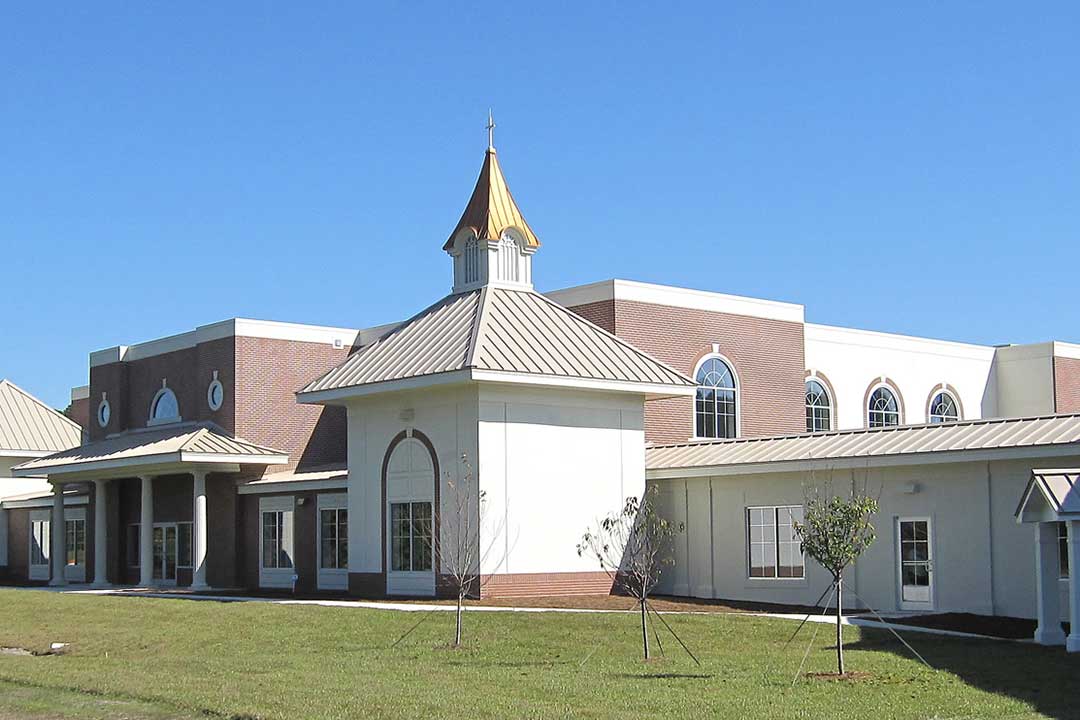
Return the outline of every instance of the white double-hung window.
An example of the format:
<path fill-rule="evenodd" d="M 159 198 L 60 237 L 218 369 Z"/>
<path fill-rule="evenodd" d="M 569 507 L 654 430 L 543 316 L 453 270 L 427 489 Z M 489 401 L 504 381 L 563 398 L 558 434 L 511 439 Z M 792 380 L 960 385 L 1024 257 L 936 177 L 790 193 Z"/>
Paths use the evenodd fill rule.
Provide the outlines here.
<path fill-rule="evenodd" d="M 294 573 L 294 547 L 293 522 L 295 501 L 293 496 L 260 498 L 260 586 L 274 588 L 292 588 Z"/>
<path fill-rule="evenodd" d="M 759 506 L 746 508 L 746 517 L 748 560 L 748 577 L 756 579 L 799 579 L 805 576 L 805 561 L 795 529 L 794 524 L 803 520 L 803 508 L 799 506 Z"/>
<path fill-rule="evenodd" d="M 318 536 L 319 557 L 318 584 L 319 589 L 336 590 L 348 589 L 348 514 L 346 493 L 334 493 L 318 495 L 318 511 L 319 515 Z"/>

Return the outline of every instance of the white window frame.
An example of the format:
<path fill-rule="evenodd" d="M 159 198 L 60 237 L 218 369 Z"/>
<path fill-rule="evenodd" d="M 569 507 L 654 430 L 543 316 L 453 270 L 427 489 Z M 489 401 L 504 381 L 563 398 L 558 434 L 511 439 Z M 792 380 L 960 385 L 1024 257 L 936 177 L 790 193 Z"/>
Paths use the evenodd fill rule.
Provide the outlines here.
<path fill-rule="evenodd" d="M 322 511 L 348 511 L 348 494 L 343 492 L 335 493 L 318 494 L 317 501 L 316 536 L 317 558 L 317 585 L 320 590 L 348 590 L 348 567 L 340 568 L 324 568 L 322 561 L 323 544 L 322 531 Z M 352 536 L 348 527 L 349 523 L 347 515 L 346 524 L 348 535 Z M 348 555 L 348 539 L 345 540 L 347 557 Z M 337 543 L 341 542 L 339 537 Z"/>
<path fill-rule="evenodd" d="M 885 382 L 878 382 L 873 385 L 867 394 L 863 409 L 864 425 L 866 429 L 877 429 L 893 427 L 900 427 L 905 424 L 904 409 L 904 404 L 899 389 Z M 875 392 L 880 389 L 884 389 L 889 392 L 892 396 L 896 405 L 896 409 L 897 421 L 896 425 L 890 425 L 872 426 L 870 419 L 870 403 Z"/>
<path fill-rule="evenodd" d="M 956 422 L 963 420 L 960 404 L 955 393 L 948 389 L 940 387 L 931 392 L 927 412 L 926 419 L 927 423 L 934 423 L 933 417 L 945 418 L 944 417 L 933 413 L 934 406 L 934 402 L 939 395 L 947 395 L 952 401 L 956 414 L 955 418 L 938 420 L 936 424 L 946 424 Z"/>
<path fill-rule="evenodd" d="M 385 567 L 387 572 L 387 594 L 395 595 L 431 596 L 435 594 L 435 568 L 438 563 L 434 545 L 438 542 L 436 520 L 438 509 L 435 505 L 435 476 L 433 463 L 427 446 L 414 437 L 408 437 L 396 445 L 391 455 L 387 475 L 385 506 L 385 523 L 383 531 L 386 539 Z M 398 571 L 393 570 L 393 544 L 392 539 L 393 505 L 403 503 L 430 503 L 432 508 L 432 570 Z M 413 459 L 422 458 L 419 466 L 402 462 L 407 459 L 406 452 Z"/>
<path fill-rule="evenodd" d="M 935 606 L 934 532 L 932 518 L 928 516 L 897 516 L 894 522 L 897 594 L 898 606 L 900 610 L 907 610 L 920 611 L 933 610 Z M 905 598 L 903 579 L 903 563 L 901 531 L 901 524 L 905 522 L 925 522 L 927 529 L 927 546 L 928 584 L 925 591 L 920 591 Z"/>
<path fill-rule="evenodd" d="M 804 379 L 804 413 L 809 406 L 806 402 L 806 387 L 810 382 L 814 382 L 821 386 L 828 401 L 828 412 L 829 428 L 825 430 L 807 430 L 807 432 L 817 433 L 830 432 L 837 429 L 836 418 L 836 403 L 829 385 L 819 376 L 815 374 L 811 374 Z"/>
<path fill-rule="evenodd" d="M 29 513 L 28 552 L 28 575 L 30 580 L 49 580 L 51 563 L 51 510 L 34 510 Z M 41 550 L 44 563 L 35 563 L 34 552 L 35 536 L 38 541 L 38 546 Z"/>
<path fill-rule="evenodd" d="M 283 496 L 261 497 L 259 501 L 258 531 L 259 535 L 259 586 L 265 588 L 292 588 L 296 572 L 294 519 L 295 513 L 295 496 Z M 263 563 L 264 559 L 264 516 L 268 513 L 282 513 L 282 533 L 279 543 L 280 549 L 284 550 L 291 561 L 292 567 L 265 567 Z"/>
<path fill-rule="evenodd" d="M 695 382 L 695 393 L 691 415 L 691 439 L 709 440 L 736 439 L 742 436 L 743 425 L 741 415 L 742 385 L 740 377 L 735 365 L 729 358 L 718 351 L 718 345 L 714 343 L 712 352 L 700 358 L 695 365 L 691 376 Z M 711 359 L 718 359 L 724 362 L 730 370 L 734 382 L 735 418 L 735 435 L 731 438 L 725 438 L 697 435 L 697 390 L 703 386 L 696 384 L 697 373 L 706 362 Z"/>
<path fill-rule="evenodd" d="M 779 540 L 780 516 L 780 510 L 799 509 L 805 517 L 804 505 L 799 504 L 785 504 L 781 505 L 752 505 L 744 508 L 744 536 L 746 544 L 745 563 L 745 574 L 748 581 L 774 583 L 805 583 L 807 570 L 805 553 L 798 551 L 801 559 L 802 572 L 801 576 L 783 577 L 779 576 L 780 558 L 780 548 L 783 543 L 791 544 L 791 541 L 783 541 Z M 772 576 L 751 576 L 752 552 L 751 511 L 758 510 L 771 512 L 773 521 L 773 537 L 771 542 L 773 550 L 773 568 L 776 575 Z"/>

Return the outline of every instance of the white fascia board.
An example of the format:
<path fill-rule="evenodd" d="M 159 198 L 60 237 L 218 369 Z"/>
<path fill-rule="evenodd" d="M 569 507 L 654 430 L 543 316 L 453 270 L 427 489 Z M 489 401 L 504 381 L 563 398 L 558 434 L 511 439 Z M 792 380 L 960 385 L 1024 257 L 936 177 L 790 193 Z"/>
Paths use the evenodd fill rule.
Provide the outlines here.
<path fill-rule="evenodd" d="M 653 399 L 696 395 L 696 387 L 623 381 L 530 374 L 483 370 L 472 370 L 472 379 L 479 382 L 503 383 L 521 385 L 557 387 L 594 391 L 621 392 L 643 395 Z"/>
<path fill-rule="evenodd" d="M 182 451 L 180 455 L 181 462 L 187 463 L 206 464 L 224 463 L 229 464 L 268 465 L 279 465 L 288 463 L 288 454 L 272 454 L 262 455 L 197 453 Z"/>
<path fill-rule="evenodd" d="M 233 466 L 242 465 L 283 464 L 287 463 L 287 455 L 252 456 L 248 455 L 230 455 L 178 452 L 114 459 L 80 462 L 50 467 L 38 467 L 23 469 L 18 467 L 12 468 L 13 477 L 51 477 L 81 474 L 99 474 L 104 471 L 124 469 L 160 474 L 166 469 L 176 472 L 188 472 L 192 469 L 184 464 L 213 464 Z"/>
<path fill-rule="evenodd" d="M 965 450 L 882 456 L 783 461 L 678 468 L 646 469 L 646 479 L 676 479 L 694 477 L 713 477 L 798 472 L 913 466 L 1066 456 L 1080 455 L 1080 442 L 1059 445 L 1000 448 L 977 450 Z"/>
<path fill-rule="evenodd" d="M 995 351 L 994 346 L 989 346 L 874 331 L 806 323 L 804 339 L 807 344 L 816 343 L 831 343 L 843 345 L 853 345 L 928 355 L 935 355 L 988 361 L 993 358 Z"/>
<path fill-rule="evenodd" d="M 7 509 L 51 508 L 53 503 L 53 493 L 39 497 L 17 500 L 0 500 L 0 508 Z M 85 494 L 78 494 L 64 495 L 64 507 L 87 505 L 89 504 L 89 495 Z"/>
<path fill-rule="evenodd" d="M 297 403 L 306 404 L 317 404 L 340 405 L 345 404 L 349 399 L 393 392 L 420 389 L 442 385 L 460 384 L 471 381 L 469 370 L 458 370 L 427 375 L 331 389 L 296 393 Z"/>
<path fill-rule="evenodd" d="M 805 314 L 804 305 L 664 285 L 617 279 L 612 279 L 596 283 L 544 293 L 550 299 L 565 307 L 569 307 L 612 299 L 754 317 L 798 323 L 804 322 Z"/>
<path fill-rule="evenodd" d="M 275 482 L 265 481 L 259 481 L 237 486 L 237 493 L 241 495 L 252 495 L 285 492 L 296 492 L 330 490 L 348 490 L 348 480 L 347 476 L 333 479 L 315 480 L 279 481 Z"/>
<path fill-rule="evenodd" d="M 1067 343 L 1058 341 L 1053 342 L 1053 353 L 1056 357 L 1060 357 L 1072 359 L 1080 359 L 1080 344 Z"/>
<path fill-rule="evenodd" d="M 8 449 L 0 448 L 0 457 L 24 457 L 30 459 L 44 457 L 52 454 L 57 451 L 28 450 L 22 449 Z"/>
<path fill-rule="evenodd" d="M 396 327 L 401 323 L 391 323 L 364 329 L 344 328 L 241 318 L 234 318 L 198 327 L 194 330 L 129 346 L 120 346 L 92 352 L 90 356 L 90 366 L 94 367 L 121 361 L 132 361 L 179 350 L 194 347 L 198 344 L 231 337 L 250 337 L 334 345 L 338 343 L 344 348 L 368 344 Z"/>

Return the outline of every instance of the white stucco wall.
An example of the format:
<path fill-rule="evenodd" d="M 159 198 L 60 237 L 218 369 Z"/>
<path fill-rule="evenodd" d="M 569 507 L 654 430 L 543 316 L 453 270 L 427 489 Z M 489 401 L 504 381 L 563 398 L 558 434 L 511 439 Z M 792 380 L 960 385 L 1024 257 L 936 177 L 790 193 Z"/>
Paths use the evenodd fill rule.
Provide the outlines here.
<path fill-rule="evenodd" d="M 1078 466 L 1080 456 L 1065 456 L 1033 460 L 985 461 L 834 471 L 831 476 L 833 490 L 844 493 L 853 481 L 880 496 L 880 511 L 875 520 L 877 539 L 848 576 L 848 582 L 866 603 L 880 610 L 899 610 L 897 518 L 905 516 L 930 517 L 933 561 L 933 610 L 1027 617 L 1035 616 L 1034 527 L 1015 523 L 1013 514 L 1033 467 Z M 676 565 L 664 576 L 660 591 L 675 594 L 749 601 L 800 604 L 812 604 L 829 584 L 829 576 L 811 560 L 806 560 L 806 580 L 763 580 L 747 578 L 746 507 L 761 505 L 802 505 L 805 485 L 821 486 L 829 481 L 829 475 L 792 472 L 654 481 L 661 487 L 664 510 L 672 519 L 686 523 L 686 532 L 675 544 Z"/>
<path fill-rule="evenodd" d="M 474 460 L 477 456 L 477 391 L 474 385 L 396 393 L 355 400 L 348 405 L 349 528 L 349 571 L 356 573 L 377 573 L 383 570 L 382 545 L 382 465 L 391 441 L 403 430 L 413 429 L 427 436 L 435 448 L 439 466 L 439 477 L 434 480 L 444 485 L 448 478 L 459 479 L 462 465 L 460 459 L 464 453 Z M 442 493 L 443 515 L 449 514 L 449 499 Z"/>
<path fill-rule="evenodd" d="M 31 457 L 0 456 L 0 501 L 4 498 L 38 492 L 51 492 L 51 486 L 45 478 L 11 478 L 11 467 L 31 459 Z"/>
<path fill-rule="evenodd" d="M 489 523 L 501 531 L 501 551 L 490 552 L 484 572 L 525 573 L 599 571 L 595 560 L 577 557 L 576 546 L 584 532 L 599 518 L 620 509 L 628 496 L 640 496 L 644 489 L 643 397 L 636 395 L 506 387 L 485 385 L 480 388 L 479 418 L 480 482 L 490 508 Z"/>
<path fill-rule="evenodd" d="M 1055 408 L 1054 387 L 1054 342 L 1013 346 L 998 348 L 994 364 L 994 374 L 996 381 L 999 414 L 1006 416 L 1027 416 L 1053 413 Z"/>
<path fill-rule="evenodd" d="M 805 328 L 806 369 L 823 373 L 830 382 L 834 391 L 834 417 L 837 430 L 866 427 L 865 395 L 868 388 L 882 377 L 887 377 L 897 385 L 903 400 L 905 425 L 927 422 L 927 406 L 932 389 L 943 383 L 957 389 L 965 420 L 996 416 L 995 388 L 990 375 L 996 348 L 821 325 L 807 324 Z"/>

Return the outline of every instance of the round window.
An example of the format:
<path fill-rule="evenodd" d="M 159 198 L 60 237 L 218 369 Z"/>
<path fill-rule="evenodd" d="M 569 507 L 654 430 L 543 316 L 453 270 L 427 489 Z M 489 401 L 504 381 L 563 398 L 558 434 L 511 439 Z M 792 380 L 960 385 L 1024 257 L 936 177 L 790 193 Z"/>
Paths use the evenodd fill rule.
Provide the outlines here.
<path fill-rule="evenodd" d="M 210 384 L 207 391 L 207 401 L 210 409 L 216 411 L 220 409 L 222 405 L 224 397 L 224 393 L 223 386 L 220 380 L 214 379 Z"/>
<path fill-rule="evenodd" d="M 110 403 L 104 398 L 99 405 L 97 411 L 97 419 L 99 426 L 103 428 L 107 426 L 111 416 L 111 410 Z"/>

